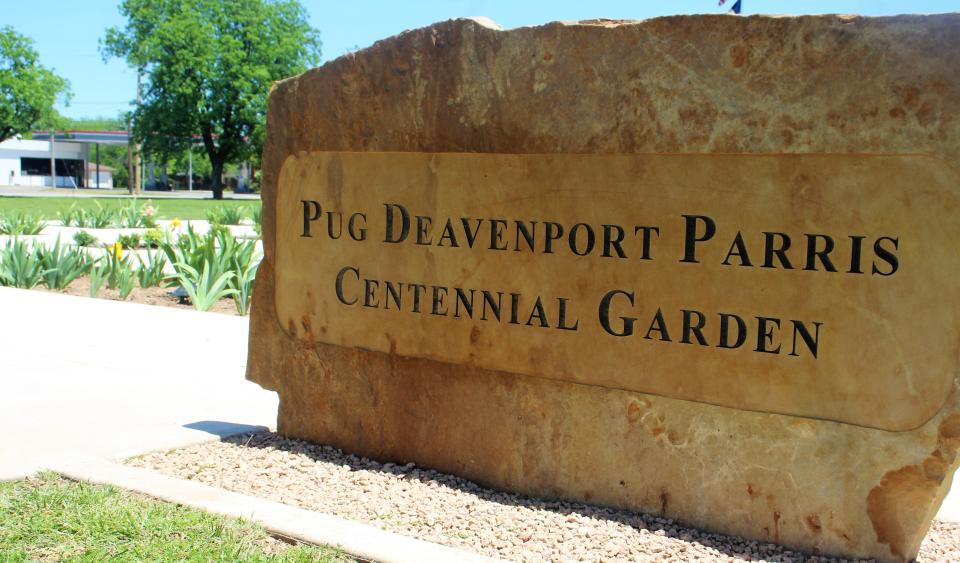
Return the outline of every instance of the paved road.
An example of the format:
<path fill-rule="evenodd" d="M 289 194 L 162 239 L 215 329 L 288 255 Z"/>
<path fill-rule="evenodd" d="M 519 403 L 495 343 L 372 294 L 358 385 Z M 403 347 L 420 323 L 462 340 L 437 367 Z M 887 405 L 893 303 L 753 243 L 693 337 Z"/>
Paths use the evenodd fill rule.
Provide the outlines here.
<path fill-rule="evenodd" d="M 246 318 L 0 287 L 0 427 L 3 431 L 0 449 L 0 479 L 27 475 L 55 463 L 93 457 L 118 458 L 158 449 L 165 449 L 276 424 L 277 396 L 244 379 L 248 325 Z"/>
<path fill-rule="evenodd" d="M 71 197 L 124 198 L 130 197 L 125 191 L 63 188 L 52 189 L 48 187 L 18 186 L 0 186 L 0 196 L 43 197 Z M 171 198 L 196 199 L 212 199 L 212 190 L 195 190 L 193 191 L 160 192 L 148 191 L 142 192 L 139 197 L 160 199 Z M 227 191 L 224 195 L 225 199 L 260 200 L 260 195 L 256 193 L 250 194 L 237 194 Z"/>

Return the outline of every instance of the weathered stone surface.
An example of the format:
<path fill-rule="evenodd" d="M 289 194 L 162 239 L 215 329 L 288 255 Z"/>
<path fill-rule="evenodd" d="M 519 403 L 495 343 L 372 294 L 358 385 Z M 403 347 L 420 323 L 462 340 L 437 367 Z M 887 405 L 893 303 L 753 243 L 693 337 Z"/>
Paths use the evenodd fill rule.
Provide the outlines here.
<path fill-rule="evenodd" d="M 950 256 L 956 229 L 941 212 L 953 209 L 960 158 L 960 75 L 955 54 L 960 46 L 960 15 L 871 19 L 833 16 L 790 18 L 676 17 L 637 22 L 585 22 L 500 31 L 464 19 L 402 34 L 278 85 L 271 96 L 264 164 L 264 262 L 257 278 L 248 377 L 280 393 L 279 431 L 377 458 L 416 462 L 502 488 L 656 512 L 713 530 L 780 542 L 803 550 L 895 561 L 912 558 L 950 483 L 960 446 L 960 404 L 956 392 L 956 258 Z M 817 384 L 804 387 L 791 373 L 755 373 L 722 387 L 711 381 L 687 391 L 632 386 L 577 369 L 558 375 L 569 364 L 552 361 L 550 348 L 540 348 L 538 369 L 509 368 L 511 359 L 457 363 L 456 348 L 425 355 L 430 346 L 355 333 L 342 340 L 317 334 L 341 320 L 330 316 L 297 327 L 289 316 L 305 298 L 289 273 L 318 271 L 311 262 L 292 263 L 297 218 L 277 203 L 300 188 L 281 177 L 288 159 L 328 159 L 331 151 L 427 153 L 701 155 L 690 159 L 751 159 L 702 155 L 826 154 L 821 174 L 826 184 L 864 194 L 863 215 L 854 217 L 874 237 L 886 234 L 878 219 L 909 226 L 901 256 L 916 256 L 914 276 L 904 288 L 934 320 L 933 346 L 900 334 L 891 338 L 915 359 L 893 361 L 914 370 L 908 375 L 891 368 L 889 358 L 861 357 L 864 370 L 854 375 L 845 367 L 812 374 Z M 810 225 L 844 225 L 833 192 L 819 195 L 821 217 Z M 900 162 L 865 175 L 869 185 L 842 183 L 853 163 Z M 848 287 L 853 305 L 826 301 L 825 315 L 837 315 L 836 308 L 874 307 L 855 284 Z M 940 200 L 936 221 L 922 228 L 914 213 Z M 837 353 L 857 355 L 870 344 L 847 340 Z M 925 254 L 913 234 L 926 241 L 942 227 L 942 239 Z M 704 200 L 717 209 L 724 197 L 720 191 Z M 682 381 L 685 374 L 665 374 L 668 381 Z M 889 202 L 884 213 L 869 202 Z M 369 339 L 346 347 L 349 338 Z M 909 375 L 919 387 L 904 386 Z"/>
<path fill-rule="evenodd" d="M 808 155 L 543 155 L 316 152 L 289 156 L 281 171 L 278 186 L 277 308 L 280 323 L 289 335 L 315 341 L 759 411 L 833 420 L 888 430 L 910 430 L 926 422 L 940 410 L 952 389 L 959 337 L 954 308 L 943 304 L 960 302 L 960 289 L 944 271 L 960 271 L 960 254 L 942 240 L 960 240 L 956 189 L 960 176 L 941 160 L 918 156 Z"/>

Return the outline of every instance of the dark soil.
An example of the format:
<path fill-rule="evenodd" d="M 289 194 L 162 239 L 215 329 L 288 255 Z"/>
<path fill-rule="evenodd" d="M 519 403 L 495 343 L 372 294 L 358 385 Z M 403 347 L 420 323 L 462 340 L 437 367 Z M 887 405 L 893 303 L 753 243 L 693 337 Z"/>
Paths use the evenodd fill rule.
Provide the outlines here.
<path fill-rule="evenodd" d="M 188 310 L 194 310 L 193 305 L 187 300 L 183 303 L 177 298 L 170 295 L 174 288 L 157 287 L 145 288 L 136 287 L 125 300 L 128 302 L 176 308 Z M 66 289 L 59 293 L 76 296 L 90 297 L 90 284 L 88 276 L 84 276 L 73 281 Z M 232 315 L 237 315 L 236 306 L 231 298 L 222 299 L 211 307 L 208 312 Z M 96 298 L 117 301 L 121 301 L 118 290 L 109 290 L 103 285 Z M 38 285 L 35 289 L 43 291 L 53 291 L 44 286 Z"/>

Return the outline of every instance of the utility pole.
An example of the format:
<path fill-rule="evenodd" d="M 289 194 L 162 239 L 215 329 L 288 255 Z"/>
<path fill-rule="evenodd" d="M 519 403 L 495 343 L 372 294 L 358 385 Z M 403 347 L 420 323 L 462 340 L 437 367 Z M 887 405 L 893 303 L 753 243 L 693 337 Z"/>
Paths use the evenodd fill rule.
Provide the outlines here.
<path fill-rule="evenodd" d="M 83 168 L 81 172 L 81 179 L 79 183 L 74 179 L 73 183 L 74 193 L 76 194 L 81 186 L 86 187 L 89 182 L 89 144 L 82 144 L 83 158 Z"/>
<path fill-rule="evenodd" d="M 127 184 L 128 192 L 131 196 L 133 194 L 134 186 L 134 181 L 135 175 L 133 153 L 133 141 L 131 123 L 129 117 L 127 121 L 128 143 L 128 180 Z"/>
<path fill-rule="evenodd" d="M 193 192 L 192 171 L 192 145 L 188 150 L 188 191 Z"/>
<path fill-rule="evenodd" d="M 55 191 L 56 186 L 55 149 L 55 129 L 51 124 L 50 135 L 50 155 L 51 177 L 51 186 Z"/>
<path fill-rule="evenodd" d="M 135 157 L 134 162 L 135 173 L 132 177 L 136 179 L 133 184 L 133 190 L 132 194 L 140 195 L 142 186 L 141 172 L 142 168 L 142 161 L 141 152 L 142 146 L 137 142 L 134 148 Z M 141 82 L 143 69 L 138 67 L 137 80 L 137 110 L 139 113 L 142 103 L 142 89 Z"/>

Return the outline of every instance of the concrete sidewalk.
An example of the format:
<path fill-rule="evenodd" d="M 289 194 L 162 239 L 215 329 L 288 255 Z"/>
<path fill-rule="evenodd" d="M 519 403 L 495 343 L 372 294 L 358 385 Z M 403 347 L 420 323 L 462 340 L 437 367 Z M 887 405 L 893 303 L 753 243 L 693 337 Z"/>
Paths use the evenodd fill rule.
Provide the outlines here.
<path fill-rule="evenodd" d="M 171 448 L 254 429 L 275 426 L 277 396 L 244 379 L 247 345 L 248 319 L 238 317 L 0 287 L 0 426 L 5 433 L 0 453 L 0 479 L 19 477 L 79 458 L 119 458 L 151 450 Z"/>
<path fill-rule="evenodd" d="M 244 380 L 248 327 L 246 318 L 0 287 L 0 427 L 5 431 L 0 452 L 0 479 L 20 478 L 46 468 L 75 479 L 116 485 L 158 498 L 230 516 L 241 516 L 257 522 L 273 533 L 306 541 L 337 546 L 355 556 L 387 563 L 440 563 L 493 561 L 486 557 L 381 530 L 367 525 L 113 463 L 117 459 L 148 451 L 172 448 L 275 425 L 277 406 L 276 395 Z"/>

